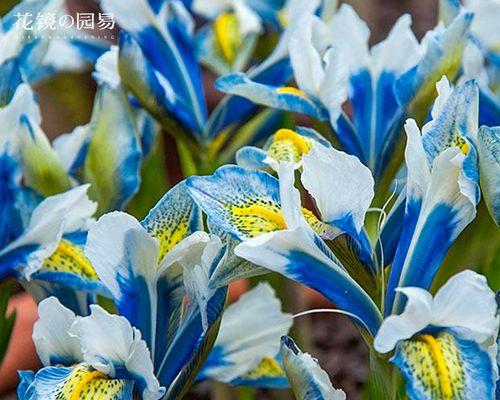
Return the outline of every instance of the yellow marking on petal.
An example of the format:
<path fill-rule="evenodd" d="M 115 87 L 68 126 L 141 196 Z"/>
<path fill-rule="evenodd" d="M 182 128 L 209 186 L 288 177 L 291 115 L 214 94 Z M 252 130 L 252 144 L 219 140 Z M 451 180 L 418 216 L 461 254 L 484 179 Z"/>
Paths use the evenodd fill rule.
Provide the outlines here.
<path fill-rule="evenodd" d="M 272 144 L 269 147 L 267 151 L 268 155 L 276 160 L 296 163 L 300 161 L 303 155 L 309 152 L 313 144 L 313 140 L 298 134 L 292 130 L 286 129 L 280 129 L 275 133 Z"/>
<path fill-rule="evenodd" d="M 99 371 L 92 371 L 84 376 L 77 385 L 74 390 L 71 396 L 71 400 L 77 400 L 80 398 L 80 394 L 85 390 L 87 385 L 92 381 L 101 378 L 107 378 L 107 376 L 103 373 Z"/>
<path fill-rule="evenodd" d="M 315 214 L 312 211 L 302 207 L 302 212 L 304 216 L 306 221 L 311 227 L 315 233 L 322 237 L 326 237 L 331 238 L 335 231 L 334 228 L 317 218 Z"/>
<path fill-rule="evenodd" d="M 278 13 L 278 20 L 282 27 L 286 28 L 289 24 L 289 19 L 286 13 L 285 8 L 282 8 Z"/>
<path fill-rule="evenodd" d="M 436 362 L 438 372 L 441 385 L 441 389 L 443 394 L 446 398 L 451 398 L 452 394 L 452 390 L 448 371 L 444 357 L 439 344 L 436 339 L 432 336 L 427 334 L 423 334 L 418 337 L 428 344 L 432 352 L 434 359 Z"/>
<path fill-rule="evenodd" d="M 75 366 L 67 377 L 61 382 L 48 389 L 45 395 L 46 397 L 61 400 L 115 400 L 125 398 L 131 398 L 133 385 L 131 382 L 121 379 L 112 379 L 103 373 L 95 370 L 88 365 L 82 363 Z"/>
<path fill-rule="evenodd" d="M 449 143 L 449 146 L 452 147 L 452 146 L 460 148 L 461 152 L 465 155 L 467 155 L 470 149 L 469 143 L 468 142 L 459 132 L 455 132 L 452 138 Z"/>
<path fill-rule="evenodd" d="M 279 94 L 288 94 L 295 95 L 301 97 L 305 99 L 308 99 L 308 97 L 306 93 L 297 88 L 288 86 L 283 86 L 285 87 L 280 87 L 276 89 L 276 92 Z"/>
<path fill-rule="evenodd" d="M 279 363 L 273 358 L 265 357 L 260 362 L 255 368 L 243 376 L 243 378 L 252 380 L 256 380 L 265 377 L 280 377 L 285 376 L 285 374 Z"/>
<path fill-rule="evenodd" d="M 238 227 L 239 230 L 250 237 L 254 237 L 273 231 L 286 229 L 286 223 L 280 209 L 276 206 L 259 200 L 253 204 L 247 205 L 232 205 L 230 211 L 232 215 L 232 224 Z"/>
<path fill-rule="evenodd" d="M 425 334 L 417 336 L 413 339 L 405 341 L 401 344 L 402 353 L 410 375 L 409 379 L 413 381 L 414 386 L 419 388 L 424 397 L 434 400 L 456 400 L 464 398 L 465 381 L 466 381 L 463 361 L 461 357 L 459 348 L 454 336 L 448 332 L 444 331 L 436 335 L 431 335 Z"/>
<path fill-rule="evenodd" d="M 159 224 L 150 232 L 152 236 L 158 239 L 160 246 L 159 259 L 158 261 L 162 260 L 164 257 L 170 250 L 187 236 L 188 236 L 189 226 L 188 219 L 180 222 L 173 226 L 169 226 L 163 223 Z"/>
<path fill-rule="evenodd" d="M 87 257 L 86 257 L 82 248 L 75 244 L 63 239 L 59 244 L 54 253 L 44 261 L 42 268 L 43 270 L 72 273 L 79 275 L 88 280 L 96 280 L 99 278 Z"/>
<path fill-rule="evenodd" d="M 237 49 L 241 46 L 242 38 L 239 32 L 239 26 L 237 18 L 234 13 L 226 12 L 222 12 L 216 19 L 214 25 L 215 37 L 217 42 L 224 57 L 231 62 L 235 60 Z"/>

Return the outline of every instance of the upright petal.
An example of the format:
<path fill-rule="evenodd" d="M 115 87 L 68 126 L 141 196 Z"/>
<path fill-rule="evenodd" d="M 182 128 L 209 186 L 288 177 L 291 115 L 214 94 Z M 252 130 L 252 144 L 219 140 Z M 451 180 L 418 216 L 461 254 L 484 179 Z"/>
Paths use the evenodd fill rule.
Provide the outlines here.
<path fill-rule="evenodd" d="M 91 305 L 91 316 L 79 319 L 74 324 L 69 332 L 80 340 L 84 361 L 101 372 L 115 378 L 117 369 L 124 368 L 137 383 L 145 400 L 153 400 L 161 398 L 165 391 L 159 384 L 153 372 L 153 366 L 148 348 L 139 331 L 131 326 L 130 322 L 125 317 L 109 314 L 99 306 Z"/>
<path fill-rule="evenodd" d="M 500 127 L 496 127 L 490 128 L 483 125 L 478 132 L 478 148 L 481 188 L 485 200 L 491 215 L 498 226 L 500 223 L 500 174 L 497 172 L 500 171 Z"/>
<path fill-rule="evenodd" d="M 61 365 L 69 366 L 82 360 L 82 355 L 78 338 L 70 336 L 68 332 L 72 325 L 77 319 L 76 315 L 71 311 L 65 307 L 54 297 L 51 297 L 39 303 L 38 308 L 39 319 L 35 324 L 33 330 L 33 338 L 38 354 L 43 365 L 46 366 L 63 364 Z"/>

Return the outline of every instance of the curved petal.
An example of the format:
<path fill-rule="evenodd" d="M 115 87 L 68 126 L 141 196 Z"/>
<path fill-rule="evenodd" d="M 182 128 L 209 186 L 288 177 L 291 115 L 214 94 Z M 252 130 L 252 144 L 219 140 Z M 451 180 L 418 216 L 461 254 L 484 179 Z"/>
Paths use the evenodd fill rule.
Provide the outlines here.
<path fill-rule="evenodd" d="M 236 247 L 235 254 L 254 263 L 286 276 L 318 291 L 334 303 L 341 309 L 354 315 L 353 321 L 373 335 L 376 333 L 381 322 L 381 316 L 377 307 L 366 292 L 355 282 L 343 268 L 329 257 L 317 246 L 322 244 L 319 238 L 311 236 L 311 230 L 301 227 L 291 230 L 284 230 L 263 234 L 257 237 L 244 241 Z"/>
<path fill-rule="evenodd" d="M 376 351 L 383 354 L 391 351 L 396 347 L 397 343 L 410 338 L 430 325 L 433 321 L 433 299 L 431 294 L 423 289 L 414 287 L 398 288 L 398 291 L 406 296 L 407 300 L 404 311 L 399 315 L 393 315 L 386 318 L 383 322 L 374 340 L 374 347 Z"/>
<path fill-rule="evenodd" d="M 156 318 L 155 306 L 156 302 L 156 275 L 158 267 L 159 244 L 157 240 L 150 236 L 143 226 L 135 218 L 119 211 L 103 215 L 89 230 L 85 252 L 100 279 L 109 290 L 121 315 L 125 316 L 132 325 L 140 329 L 146 341 L 153 348 Z"/>
<path fill-rule="evenodd" d="M 109 314 L 99 306 L 90 305 L 91 312 L 90 316 L 78 319 L 71 327 L 70 333 L 80 340 L 84 361 L 99 371 L 111 377 L 115 377 L 117 368 L 124 368 L 137 383 L 145 400 L 153 400 L 161 398 L 165 392 L 154 375 L 153 366 L 148 348 L 139 331 L 131 326 L 130 322 L 124 317 Z"/>
<path fill-rule="evenodd" d="M 266 283 L 261 283 L 253 289 L 245 294 L 235 303 L 230 306 L 224 311 L 218 336 L 213 348 L 201 372 L 201 376 L 228 383 L 240 378 L 245 379 L 245 375 L 253 371 L 261 362 L 263 358 L 273 359 L 279 351 L 279 343 L 280 337 L 287 334 L 292 324 L 291 315 L 281 312 L 281 303 L 275 296 L 273 289 Z"/>
<path fill-rule="evenodd" d="M 186 182 L 190 194 L 208 216 L 210 222 L 235 236 L 241 240 L 274 230 L 282 229 L 286 226 L 284 218 L 280 211 L 279 188 L 278 180 L 265 172 L 257 171 L 250 171 L 240 167 L 230 165 L 219 168 L 214 175 L 207 177 L 190 177 Z"/>
<path fill-rule="evenodd" d="M 319 399 L 342 400 L 346 400 L 346 395 L 342 390 L 334 388 L 326 372 L 322 370 L 318 362 L 310 355 L 301 351 L 290 337 L 284 335 L 281 340 L 281 354 L 288 379 L 297 400 L 312 400 Z"/>
<path fill-rule="evenodd" d="M 39 358 L 44 366 L 55 365 L 61 364 L 67 366 L 74 364 L 82 360 L 82 354 L 80 348 L 80 341 L 67 333 L 77 318 L 75 314 L 60 303 L 56 297 L 51 297 L 39 303 L 38 308 L 39 319 L 35 324 L 33 330 L 33 339 Z"/>
<path fill-rule="evenodd" d="M 356 157 L 337 150 L 319 145 L 314 145 L 309 153 L 304 156 L 301 180 L 304 186 L 312 196 L 321 214 L 322 220 L 337 226 L 345 231 L 355 235 L 359 234 L 364 224 L 364 218 L 374 196 L 374 182 L 370 172 Z"/>
<path fill-rule="evenodd" d="M 255 103 L 283 110 L 295 112 L 308 115 L 323 120 L 328 119 L 328 114 L 304 93 L 294 88 L 273 86 L 269 84 L 260 83 L 252 80 L 243 73 L 232 73 L 218 79 L 215 84 L 216 88 L 223 92 L 243 97 Z"/>
<path fill-rule="evenodd" d="M 478 132 L 478 148 L 481 188 L 485 200 L 491 215 L 498 226 L 500 223 L 500 174 L 497 172 L 500 171 L 500 127 L 496 127 L 490 128 L 483 125 Z"/>
<path fill-rule="evenodd" d="M 83 185 L 64 193 L 46 198 L 34 209 L 29 222 L 22 235 L 5 247 L 0 252 L 0 262 L 4 268 L 20 268 L 20 272 L 27 279 L 40 268 L 46 258 L 54 252 L 63 234 L 73 232 L 87 228 L 91 220 L 91 215 L 95 212 L 96 204 L 89 200 L 87 196 L 88 185 Z"/>
<path fill-rule="evenodd" d="M 106 376 L 84 364 L 80 364 L 72 368 L 56 367 L 46 367 L 37 372 L 30 386 L 24 393 L 18 393 L 20 400 L 70 400 L 76 396 L 80 399 L 85 400 L 89 400 L 106 396 L 105 398 L 111 400 L 133 400 L 133 381 L 121 379 L 109 379 Z"/>
<path fill-rule="evenodd" d="M 497 314 L 497 306 L 494 292 L 489 287 L 485 277 L 469 270 L 466 270 L 451 277 L 439 290 L 434 297 L 433 312 L 433 324 L 438 326 L 447 327 L 452 327 L 462 337 L 473 340 L 481 344 L 488 342 L 498 334 L 499 322 L 499 318 Z"/>

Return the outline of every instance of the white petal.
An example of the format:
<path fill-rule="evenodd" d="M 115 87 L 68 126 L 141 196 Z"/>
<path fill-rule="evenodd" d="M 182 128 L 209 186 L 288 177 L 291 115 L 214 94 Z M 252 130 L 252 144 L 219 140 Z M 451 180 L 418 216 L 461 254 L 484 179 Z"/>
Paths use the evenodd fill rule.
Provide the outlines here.
<path fill-rule="evenodd" d="M 39 303 L 38 308 L 39 319 L 34 325 L 32 337 L 38 354 L 43 365 L 47 366 L 51 365 L 51 358 L 61 362 L 65 361 L 65 365 L 69 365 L 82 361 L 82 355 L 78 338 L 73 337 L 68 334 L 70 328 L 77 318 L 73 312 L 62 305 L 56 297 L 49 297 Z"/>
<path fill-rule="evenodd" d="M 281 303 L 276 297 L 273 289 L 266 283 L 261 283 L 253 289 L 242 296 L 238 301 L 227 308 L 224 312 L 218 336 L 214 346 L 222 351 L 221 357 L 222 361 L 230 363 L 229 365 L 222 365 L 206 370 L 207 375 L 222 382 L 229 382 L 236 378 L 249 372 L 265 357 L 274 358 L 279 352 L 281 336 L 286 335 L 292 324 L 291 314 L 286 314 L 281 311 Z"/>
<path fill-rule="evenodd" d="M 301 210 L 301 205 L 300 192 L 294 187 L 295 175 L 294 166 L 286 163 L 281 162 L 278 167 L 279 171 L 279 184 L 281 208 L 286 224 L 289 229 L 293 229 L 299 227 L 308 227 Z"/>
<path fill-rule="evenodd" d="M 407 135 L 407 143 L 405 151 L 405 157 L 407 169 L 407 182 L 408 198 L 423 198 L 426 192 L 430 179 L 430 167 L 428 164 L 427 157 L 422 143 L 420 131 L 414 119 L 408 119 L 405 124 L 405 128 Z"/>
<path fill-rule="evenodd" d="M 341 106 L 346 101 L 348 93 L 348 72 L 341 54 L 333 48 L 330 48 L 325 55 L 325 66 L 324 79 L 320 86 L 319 97 L 323 104 L 328 109 L 330 120 L 333 126 L 336 126 L 336 122 L 342 110 Z"/>
<path fill-rule="evenodd" d="M 343 4 L 330 23 L 331 35 L 335 48 L 341 52 L 345 58 L 350 73 L 354 73 L 360 69 L 369 65 L 370 60 L 368 46 L 368 40 L 370 35 L 370 31 L 367 25 L 358 15 L 350 5 Z"/>
<path fill-rule="evenodd" d="M 80 152 L 88 140 L 89 140 L 94 128 L 91 124 L 80 126 L 78 126 L 70 133 L 59 135 L 53 142 L 53 148 L 65 170 L 69 171 L 78 157 Z"/>
<path fill-rule="evenodd" d="M 371 53 L 374 72 L 379 75 L 382 71 L 387 71 L 394 72 L 399 75 L 417 63 L 420 57 L 419 43 L 411 29 L 411 16 L 408 14 L 404 14 L 397 20 L 386 39 L 371 48 Z"/>
<path fill-rule="evenodd" d="M 2 135 L 0 135 L 0 148 L 3 149 L 7 146 L 10 154 L 18 154 L 20 143 L 20 120 L 22 115 L 26 115 L 34 124 L 39 124 L 41 120 L 40 112 L 35 95 L 29 84 L 23 83 L 16 90 L 9 104 L 3 108 L 0 108 L 0 125 L 2 128 Z"/>
<path fill-rule="evenodd" d="M 131 326 L 128 320 L 120 316 L 110 314 L 99 306 L 92 304 L 90 316 L 76 320 L 69 333 L 80 339 L 84 361 L 101 372 L 114 377 L 116 367 L 124 367 L 135 379 L 143 379 L 146 386 L 142 394 L 145 399 L 153 400 L 161 398 L 165 391 L 159 384 L 153 372 L 153 366 L 146 343 L 141 338 L 140 332 Z"/>
<path fill-rule="evenodd" d="M 241 0 L 234 0 L 234 5 L 235 13 L 237 17 L 241 34 L 244 36 L 251 33 L 259 33 L 262 29 L 261 21 L 259 15 L 257 14 Z"/>
<path fill-rule="evenodd" d="M 96 60 L 95 71 L 93 75 L 99 85 L 105 83 L 114 89 L 116 89 L 120 86 L 121 80 L 118 69 L 118 46 L 111 46 L 110 50 L 106 52 L 100 57 Z"/>
<path fill-rule="evenodd" d="M 319 144 L 315 144 L 307 155 L 303 156 L 303 171 L 301 179 L 304 186 L 314 199 L 320 211 L 322 220 L 328 222 L 334 222 L 351 217 L 357 232 L 361 231 L 366 213 L 374 196 L 374 181 L 369 169 L 360 162 L 358 158 L 332 148 L 328 148 Z"/>
<path fill-rule="evenodd" d="M 290 34 L 289 51 L 295 79 L 299 88 L 306 93 L 314 96 L 318 94 L 324 75 L 321 56 L 318 51 L 313 45 L 313 32 L 314 24 L 323 23 L 313 16 L 303 19 L 301 24 L 296 24 Z"/>
<path fill-rule="evenodd" d="M 403 314 L 390 316 L 384 320 L 374 340 L 374 347 L 376 351 L 383 354 L 387 353 L 394 349 L 397 343 L 402 340 L 411 338 L 415 334 L 428 326 L 432 320 L 432 309 L 433 299 L 429 292 L 423 289 L 414 287 L 408 287 L 396 289 L 407 297 L 407 301 Z"/>
<path fill-rule="evenodd" d="M 27 265 L 22 272 L 27 280 L 41 265 L 44 260 L 54 252 L 63 234 L 74 232 L 81 229 L 86 229 L 92 220 L 91 217 L 96 209 L 96 204 L 89 199 L 86 193 L 88 189 L 89 185 L 83 185 L 63 193 L 48 197 L 39 204 L 32 213 L 30 221 L 24 232 L 19 238 L 12 242 L 1 251 L 0 254 L 4 254 L 20 247 L 31 245 L 37 245 L 38 249 L 31 253 L 28 260 Z"/>
<path fill-rule="evenodd" d="M 126 282 L 134 276 L 143 276 L 148 284 L 152 284 L 156 276 L 159 248 L 158 241 L 149 235 L 145 229 L 134 217 L 122 212 L 113 212 L 104 215 L 89 230 L 85 252 L 100 279 L 108 288 L 115 299 L 121 298 L 120 282 Z"/>
<path fill-rule="evenodd" d="M 485 277 L 469 270 L 466 270 L 450 278 L 445 285 L 441 287 L 434 298 L 433 315 L 433 323 L 438 326 L 459 328 L 458 329 L 465 338 L 474 340 L 480 344 L 494 337 L 498 334 L 498 325 L 497 306 L 495 298 L 495 294 L 489 287 Z"/>

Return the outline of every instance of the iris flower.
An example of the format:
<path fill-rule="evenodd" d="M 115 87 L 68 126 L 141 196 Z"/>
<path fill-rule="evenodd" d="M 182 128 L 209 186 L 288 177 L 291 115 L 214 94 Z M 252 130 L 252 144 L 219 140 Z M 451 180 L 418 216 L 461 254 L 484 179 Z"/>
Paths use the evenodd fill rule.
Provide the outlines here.
<path fill-rule="evenodd" d="M 219 90 L 246 98 L 258 104 L 305 114 L 325 122 L 327 132 L 331 127 L 335 132 L 335 138 L 346 152 L 356 155 L 373 172 L 377 185 L 386 174 L 393 176 L 396 171 L 389 168 L 394 163 L 399 165 L 395 158 L 403 142 L 402 126 L 405 119 L 412 115 L 422 124 L 434 97 L 434 86 L 444 73 L 452 80 L 456 77 L 473 14 L 461 13 L 446 30 L 438 29 L 429 32 L 419 45 L 410 28 L 411 20 L 408 15 L 401 16 L 386 39 L 372 48 L 368 48 L 369 29 L 350 6 L 343 5 L 328 23 L 315 16 L 305 15 L 291 32 L 288 44 L 290 58 L 297 87 L 282 87 L 276 84 L 263 84 L 242 73 L 235 73 L 219 78 L 215 85 Z M 346 106 L 352 109 L 351 117 L 347 113 Z"/>
<path fill-rule="evenodd" d="M 453 90 L 444 77 L 437 86 L 439 94 L 432 111 L 432 120 L 423 126 L 421 134 L 415 120 L 408 120 L 405 127 L 408 137 L 406 151 L 407 180 L 403 229 L 397 236 L 396 256 L 390 260 L 379 258 L 374 251 L 364 228 L 364 220 L 373 198 L 374 180 L 368 168 L 355 157 L 315 142 L 301 160 L 301 182 L 316 206 L 314 212 L 301 206 L 299 191 L 294 188 L 294 164 L 288 160 L 278 162 L 278 179 L 261 170 L 250 170 L 235 166 L 221 167 L 213 176 L 188 178 L 187 185 L 192 196 L 208 216 L 210 223 L 233 236 L 237 242 L 235 254 L 259 267 L 277 272 L 319 291 L 333 302 L 366 333 L 364 337 L 376 337 L 386 316 L 401 314 L 406 302 L 398 288 L 412 287 L 429 288 L 448 249 L 463 229 L 474 219 L 479 198 L 478 157 L 474 138 L 478 133 L 477 120 L 478 90 L 473 80 Z M 261 269 L 242 268 L 239 276 L 264 273 Z M 219 279 L 235 279 L 238 275 L 233 272 Z M 387 265 L 391 265 L 387 283 L 385 274 Z"/>

